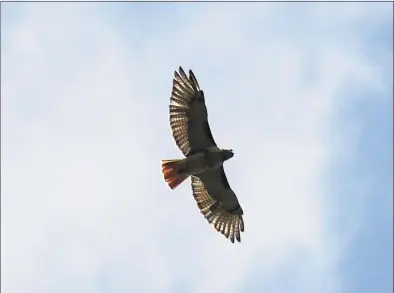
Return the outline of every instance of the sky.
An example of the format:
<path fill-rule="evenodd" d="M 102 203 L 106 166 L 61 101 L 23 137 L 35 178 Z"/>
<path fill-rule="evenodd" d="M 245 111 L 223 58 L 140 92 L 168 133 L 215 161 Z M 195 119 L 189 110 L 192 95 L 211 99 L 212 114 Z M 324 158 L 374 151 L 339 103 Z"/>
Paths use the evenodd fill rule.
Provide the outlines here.
<path fill-rule="evenodd" d="M 1 7 L 1 286 L 3 293 L 121 293 L 125 292 L 310 293 L 387 293 L 393 291 L 393 154 L 393 9 L 390 3 L 4 3 Z M 241 243 L 233 244 L 210 226 L 199 212 L 192 196 L 190 179 L 173 191 L 168 188 L 161 174 L 160 159 L 182 158 L 169 130 L 168 107 L 174 71 L 180 66 L 193 70 L 205 94 L 211 130 L 219 147 L 233 149 L 236 155 L 224 165 L 228 180 L 244 211 L 245 229 Z"/>

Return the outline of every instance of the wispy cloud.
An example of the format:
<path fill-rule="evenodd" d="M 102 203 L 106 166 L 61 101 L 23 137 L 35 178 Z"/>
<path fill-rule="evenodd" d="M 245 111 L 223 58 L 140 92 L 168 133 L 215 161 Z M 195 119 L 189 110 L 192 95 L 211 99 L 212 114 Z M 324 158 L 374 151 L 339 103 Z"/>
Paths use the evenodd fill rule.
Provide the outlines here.
<path fill-rule="evenodd" d="M 375 31 L 391 21 L 390 4 L 282 4 L 274 3 L 188 4 L 98 3 L 36 4 L 7 4 L 2 7 L 2 213 L 2 291 L 7 292 L 220 292 L 305 292 L 340 293 L 345 281 L 339 274 L 338 267 L 347 246 L 337 232 L 341 224 L 333 221 L 338 203 L 332 189 L 327 188 L 327 176 L 334 160 L 352 153 L 358 138 L 357 127 L 336 142 L 328 141 L 334 129 L 338 111 L 356 100 L 355 89 L 387 97 L 390 80 L 385 74 L 391 68 L 373 53 L 380 45 L 365 42 Z M 208 226 L 198 211 L 191 195 L 190 186 L 186 184 L 170 192 L 160 175 L 159 160 L 181 156 L 170 136 L 167 111 L 173 71 L 180 65 L 193 70 L 206 94 L 211 127 L 216 140 L 221 146 L 234 148 L 236 156 L 224 166 L 230 183 L 237 194 L 245 212 L 246 231 L 241 245 L 233 245 Z M 357 211 L 346 205 L 349 216 L 360 218 Z M 379 51 L 392 61 L 392 49 Z M 357 223 L 351 223 L 347 231 L 353 230 Z M 342 128 L 350 129 L 348 120 Z"/>

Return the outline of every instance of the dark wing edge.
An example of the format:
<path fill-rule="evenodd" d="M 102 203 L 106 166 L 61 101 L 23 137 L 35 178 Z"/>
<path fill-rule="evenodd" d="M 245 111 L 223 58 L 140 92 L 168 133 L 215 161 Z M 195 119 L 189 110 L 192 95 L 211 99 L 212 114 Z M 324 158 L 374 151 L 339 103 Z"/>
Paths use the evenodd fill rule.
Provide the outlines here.
<path fill-rule="evenodd" d="M 195 176 L 191 176 L 193 195 L 196 201 L 202 215 L 206 218 L 209 223 L 213 225 L 216 230 L 222 234 L 227 238 L 233 243 L 235 239 L 239 242 L 241 242 L 241 232 L 244 232 L 243 210 L 238 203 L 237 207 L 229 211 L 224 209 L 224 207 L 222 203 L 212 198 L 209 194 L 203 183 L 200 178 Z"/>
<path fill-rule="evenodd" d="M 209 124 L 208 120 L 207 119 L 204 121 L 203 128 L 204 128 L 203 130 L 209 141 L 212 146 L 216 146 L 216 143 L 213 137 Z M 189 70 L 189 80 L 191 80 L 196 90 L 200 91 L 201 95 L 201 98 L 205 105 L 205 99 L 203 91 L 201 90 L 200 89 L 198 82 L 192 70 Z"/>

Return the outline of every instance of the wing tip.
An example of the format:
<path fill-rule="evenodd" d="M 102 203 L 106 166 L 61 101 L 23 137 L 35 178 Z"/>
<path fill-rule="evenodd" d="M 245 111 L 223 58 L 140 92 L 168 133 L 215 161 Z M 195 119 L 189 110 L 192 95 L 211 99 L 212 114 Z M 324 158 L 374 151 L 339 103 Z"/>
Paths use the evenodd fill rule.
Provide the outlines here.
<path fill-rule="evenodd" d="M 186 78 L 187 79 L 187 83 L 188 81 L 192 87 L 194 91 L 199 91 L 201 90 L 197 80 L 192 70 L 190 68 L 189 71 L 189 76 L 188 78 L 181 65 L 178 68 L 178 73 L 175 69 L 174 74 L 174 82 L 176 82 L 176 79 L 180 78 L 182 79 Z"/>
<path fill-rule="evenodd" d="M 176 70 L 174 73 L 175 77 L 177 73 L 178 74 L 179 71 L 180 76 L 181 75 L 185 75 L 185 73 L 182 67 L 183 66 L 179 66 L 178 68 L 178 72 Z"/>

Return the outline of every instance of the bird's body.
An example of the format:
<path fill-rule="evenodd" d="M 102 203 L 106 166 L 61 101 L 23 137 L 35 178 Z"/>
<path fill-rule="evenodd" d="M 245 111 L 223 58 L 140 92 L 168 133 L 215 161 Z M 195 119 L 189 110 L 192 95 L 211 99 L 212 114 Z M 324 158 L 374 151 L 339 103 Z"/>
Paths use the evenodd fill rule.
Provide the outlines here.
<path fill-rule="evenodd" d="M 191 175 L 193 195 L 201 212 L 208 221 L 214 225 L 215 229 L 234 242 L 234 237 L 240 242 L 240 232 L 244 232 L 243 211 L 238 202 L 236 195 L 230 187 L 223 169 L 223 163 L 234 156 L 233 150 L 219 149 L 213 138 L 208 121 L 208 115 L 205 103 L 204 93 L 200 89 L 196 78 L 190 69 L 188 78 L 180 66 L 179 73 L 175 71 L 170 107 L 170 124 L 176 143 L 184 155 L 184 159 L 162 160 L 162 171 L 165 179 L 171 189 L 175 188 Z"/>
<path fill-rule="evenodd" d="M 218 167 L 222 165 L 224 161 L 221 150 L 215 146 L 214 147 L 210 147 L 206 150 L 191 155 L 182 160 L 184 164 L 186 170 L 188 174 L 193 175 L 198 175 L 207 171 Z"/>

